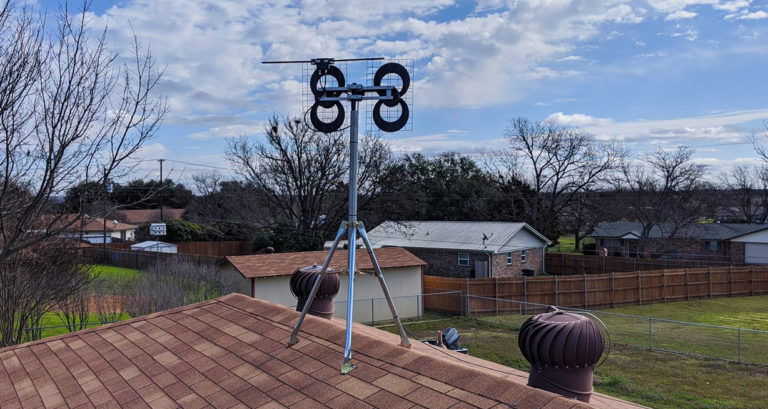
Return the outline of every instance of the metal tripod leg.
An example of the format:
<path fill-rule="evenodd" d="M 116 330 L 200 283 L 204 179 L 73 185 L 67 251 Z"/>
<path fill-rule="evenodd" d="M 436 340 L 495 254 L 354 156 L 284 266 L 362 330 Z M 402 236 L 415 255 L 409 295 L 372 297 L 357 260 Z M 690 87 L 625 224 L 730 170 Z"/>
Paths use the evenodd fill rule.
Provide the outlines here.
<path fill-rule="evenodd" d="M 351 361 L 352 326 L 353 318 L 354 294 L 354 278 L 356 262 L 355 263 L 356 253 L 356 224 L 348 224 L 348 274 L 349 272 L 346 323 L 346 333 L 344 357 L 341 369 L 341 374 L 347 374 L 356 368 Z"/>
<path fill-rule="evenodd" d="M 333 242 L 333 244 L 322 266 L 321 270 L 314 283 L 312 289 L 297 321 L 294 328 L 287 346 L 295 345 L 298 341 L 298 333 L 305 317 L 310 307 L 313 302 L 322 280 L 330 263 L 332 257 L 341 238 L 347 229 L 346 222 L 342 222 L 340 227 Z"/>
<path fill-rule="evenodd" d="M 356 228 L 365 245 L 376 271 L 377 276 L 383 292 L 389 306 L 393 318 L 399 331 L 401 338 L 401 346 L 408 348 L 410 348 L 409 340 L 402 325 L 400 318 L 397 313 L 396 309 L 387 286 L 381 269 L 378 261 L 375 255 L 363 223 L 361 221 Z"/>

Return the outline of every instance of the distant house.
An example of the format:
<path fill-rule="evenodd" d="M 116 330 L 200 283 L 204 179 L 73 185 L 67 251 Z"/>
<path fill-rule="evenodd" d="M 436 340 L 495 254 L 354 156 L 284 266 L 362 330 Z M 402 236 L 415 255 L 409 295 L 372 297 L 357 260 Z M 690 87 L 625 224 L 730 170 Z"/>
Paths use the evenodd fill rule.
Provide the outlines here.
<path fill-rule="evenodd" d="M 327 255 L 326 251 L 299 252 L 264 254 L 225 257 L 220 263 L 221 272 L 234 284 L 234 291 L 256 298 L 278 303 L 287 306 L 296 306 L 296 299 L 289 289 L 289 278 L 295 270 L 312 265 L 322 265 Z M 419 316 L 422 305 L 418 297 L 422 292 L 422 269 L 426 263 L 405 249 L 399 248 L 377 249 L 376 255 L 399 314 L 403 317 Z M 375 299 L 373 307 L 373 320 L 388 320 L 391 316 L 378 280 L 374 275 L 362 274 L 355 277 L 355 300 L 366 300 L 356 304 L 354 319 L 359 322 L 371 322 L 371 299 Z M 348 275 L 340 274 L 341 287 L 336 298 L 336 316 L 344 318 L 347 295 Z M 337 250 L 329 266 L 341 272 L 347 268 L 347 250 Z M 366 251 L 358 251 L 357 270 L 369 273 L 373 271 L 373 265 Z"/>
<path fill-rule="evenodd" d="M 178 253 L 178 245 L 170 243 L 159 241 L 146 241 L 131 245 L 131 250 L 138 251 L 145 251 L 165 253 L 170 253 L 174 254 Z"/>
<path fill-rule="evenodd" d="M 758 264 L 768 264 L 768 225 L 758 224 L 711 223 L 692 224 L 683 230 L 676 238 L 668 239 L 663 230 L 656 225 L 652 228 L 648 237 L 648 247 L 663 247 L 662 256 L 672 258 L 691 258 L 732 261 L 737 263 Z M 623 256 L 633 256 L 637 254 L 643 226 L 638 222 L 618 221 L 620 222 L 601 222 L 591 235 L 595 240 L 598 251 L 604 247 L 610 255 Z"/>
<path fill-rule="evenodd" d="M 92 244 L 103 244 L 105 241 L 105 230 L 106 232 L 106 243 L 123 242 L 133 240 L 137 226 L 132 224 L 122 223 L 116 220 L 106 219 L 98 217 L 92 217 L 85 214 L 81 219 L 74 224 L 61 236 L 86 241 Z M 62 217 L 60 223 L 64 224 L 68 223 L 78 216 L 74 214 L 69 214 Z"/>
<path fill-rule="evenodd" d="M 424 270 L 424 274 L 465 278 L 504 277 L 539 274 L 546 271 L 544 257 L 547 245 L 552 244 L 547 238 L 527 224 L 520 222 L 431 221 L 417 221 L 395 222 L 387 221 L 370 231 L 369 238 L 376 247 L 387 247 L 394 246 L 406 248 L 428 264 Z"/>
<path fill-rule="evenodd" d="M 160 208 L 156 209 L 126 209 L 116 210 L 114 213 L 116 219 L 121 221 L 121 222 L 140 225 L 140 224 L 161 222 L 163 220 L 181 220 L 186 209 L 164 208 L 162 210 L 162 219 Z"/>

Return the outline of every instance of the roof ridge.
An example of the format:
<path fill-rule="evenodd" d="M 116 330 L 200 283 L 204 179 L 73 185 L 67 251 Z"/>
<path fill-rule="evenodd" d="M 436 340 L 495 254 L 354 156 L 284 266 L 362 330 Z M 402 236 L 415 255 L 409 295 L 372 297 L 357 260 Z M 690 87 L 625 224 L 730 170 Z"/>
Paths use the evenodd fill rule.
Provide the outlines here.
<path fill-rule="evenodd" d="M 0 348 L 1 353 L 47 342 L 65 339 L 72 337 L 78 337 L 84 334 L 99 330 L 115 328 L 131 324 L 137 321 L 149 319 L 172 314 L 191 309 L 221 302 L 219 301 L 233 294 L 229 294 L 219 298 L 203 301 L 153 313 L 107 324 L 99 325 L 84 329 L 53 336 L 43 338 L 36 340 Z"/>

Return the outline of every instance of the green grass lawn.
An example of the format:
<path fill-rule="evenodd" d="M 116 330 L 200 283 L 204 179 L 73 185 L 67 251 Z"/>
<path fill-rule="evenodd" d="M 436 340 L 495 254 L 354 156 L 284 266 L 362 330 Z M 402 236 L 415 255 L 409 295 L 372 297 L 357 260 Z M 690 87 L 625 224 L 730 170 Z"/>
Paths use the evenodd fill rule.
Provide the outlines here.
<path fill-rule="evenodd" d="M 761 330 L 768 331 L 768 296 L 754 296 L 748 297 L 716 298 L 684 302 L 662 303 L 639 306 L 631 306 L 605 310 L 611 312 L 682 321 Z"/>
<path fill-rule="evenodd" d="M 558 244 L 548 248 L 547 251 L 549 252 L 553 252 L 574 253 L 581 254 L 581 252 L 575 250 L 575 239 L 573 235 L 563 235 L 558 238 Z M 594 238 L 588 237 L 583 239 L 580 243 L 581 246 L 588 243 L 594 243 Z"/>
<path fill-rule="evenodd" d="M 640 348 L 663 350 L 740 362 L 744 362 L 768 365 L 768 312 L 768 296 L 721 298 L 685 302 L 663 303 L 593 311 L 607 326 L 612 342 Z M 527 317 L 515 314 L 480 318 L 491 323 L 517 329 Z M 692 325 L 687 323 L 707 324 L 705 325 Z M 713 325 L 730 328 L 712 327 Z"/>
<path fill-rule="evenodd" d="M 605 364 L 595 370 L 595 387 L 597 391 L 652 407 L 664 409 L 681 408 L 711 409 L 760 408 L 768 407 L 768 368 L 731 364 L 716 361 L 690 358 L 626 347 L 615 346 Z M 487 321 L 461 318 L 452 318 L 448 320 L 405 324 L 409 332 L 421 338 L 434 338 L 436 330 L 451 326 L 457 328 L 461 335 L 461 345 L 467 347 L 472 355 L 525 371 L 529 371 L 529 364 L 522 356 L 517 345 L 517 333 L 513 330 Z M 389 331 L 397 333 L 395 327 L 386 327 Z"/>
<path fill-rule="evenodd" d="M 44 338 L 68 333 L 68 331 L 62 320 L 61 320 L 56 312 L 49 312 L 44 315 L 41 321 L 41 327 L 43 327 L 42 336 Z M 97 314 L 90 314 L 88 320 L 89 325 L 85 328 L 92 328 L 100 325 L 99 323 Z M 123 313 L 121 320 L 132 318 L 127 313 Z"/>
<path fill-rule="evenodd" d="M 113 278 L 128 279 L 135 279 L 140 273 L 138 270 L 134 269 L 104 265 L 93 265 L 92 268 L 93 268 L 92 273 L 95 277 L 99 277 L 105 279 Z"/>

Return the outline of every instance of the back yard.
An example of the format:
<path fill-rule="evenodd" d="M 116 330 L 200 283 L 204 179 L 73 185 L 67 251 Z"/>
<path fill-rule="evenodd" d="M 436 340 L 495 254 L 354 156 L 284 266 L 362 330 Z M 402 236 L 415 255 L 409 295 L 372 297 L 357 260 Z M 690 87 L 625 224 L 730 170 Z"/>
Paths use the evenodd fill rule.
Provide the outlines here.
<path fill-rule="evenodd" d="M 614 345 L 610 357 L 595 373 L 595 390 L 655 408 L 768 408 L 768 367 L 732 364 L 721 361 L 676 355 L 634 347 Z M 518 369 L 529 370 L 529 365 L 522 356 L 517 345 L 517 332 L 520 316 L 476 319 L 456 317 L 428 322 L 407 324 L 407 329 L 418 338 L 434 338 L 437 330 L 450 326 L 457 328 L 461 334 L 462 346 L 469 348 L 470 354 Z M 608 311 L 662 318 L 757 329 L 766 329 L 765 315 L 768 310 L 768 296 L 755 297 L 728 298 L 621 308 Z M 687 326 L 672 328 L 656 323 L 654 346 L 684 347 L 697 344 L 707 352 L 735 358 L 736 339 L 713 342 L 707 336 L 708 332 Z M 636 335 L 626 321 L 607 319 L 615 343 L 637 336 L 641 346 L 648 340 L 647 325 L 640 325 Z M 756 360 L 768 350 L 768 336 L 753 340 L 749 350 Z"/>

